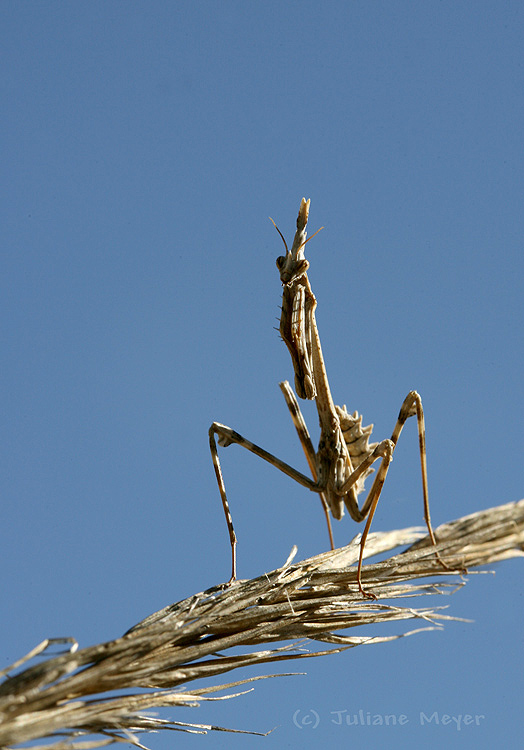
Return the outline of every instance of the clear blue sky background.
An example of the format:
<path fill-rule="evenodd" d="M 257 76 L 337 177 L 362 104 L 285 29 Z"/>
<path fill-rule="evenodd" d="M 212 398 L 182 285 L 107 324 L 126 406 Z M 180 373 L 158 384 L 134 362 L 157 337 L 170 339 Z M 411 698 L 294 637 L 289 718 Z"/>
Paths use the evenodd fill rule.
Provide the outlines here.
<path fill-rule="evenodd" d="M 362 412 L 380 438 L 389 436 L 403 398 L 412 387 L 421 392 L 426 412 L 431 501 L 435 524 L 523 496 L 523 342 L 524 6 L 518 1 L 440 2 L 33 2 L 29 0 L 0 5 L 2 185 L 1 218 L 2 567 L 1 666 L 9 664 L 46 636 L 73 635 L 84 646 L 116 637 L 149 613 L 228 578 L 228 540 L 208 449 L 207 429 L 213 420 L 224 422 L 300 468 L 305 462 L 277 383 L 292 376 L 291 362 L 276 330 L 281 288 L 274 260 L 283 247 L 267 215 L 291 238 L 301 196 L 312 197 L 310 228 L 327 227 L 308 247 L 311 283 L 319 301 L 317 317 L 335 401 Z M 145 741 L 157 750 L 177 747 L 367 747 L 520 747 L 522 731 L 522 561 L 499 564 L 495 576 L 475 576 L 454 598 L 433 602 L 475 623 L 450 623 L 441 631 L 297 665 L 309 675 L 259 683 L 249 697 L 166 714 L 184 720 L 263 731 L 279 725 L 269 738 L 152 736 Z M 295 542 L 302 558 L 326 549 L 326 533 L 316 497 L 235 445 L 221 454 L 239 541 L 239 574 L 246 578 L 281 565 Z M 375 531 L 422 523 L 415 424 L 404 431 L 374 523 Z M 335 727 L 330 711 L 407 714 L 410 723 L 395 729 Z M 419 712 L 485 715 L 481 727 L 419 726 Z M 292 714 L 314 709 L 321 719 L 318 728 L 295 728 Z M 335 527 L 337 544 L 345 544 L 360 529 L 347 517 Z M 303 409 L 315 437 L 317 417 L 310 407 Z"/>

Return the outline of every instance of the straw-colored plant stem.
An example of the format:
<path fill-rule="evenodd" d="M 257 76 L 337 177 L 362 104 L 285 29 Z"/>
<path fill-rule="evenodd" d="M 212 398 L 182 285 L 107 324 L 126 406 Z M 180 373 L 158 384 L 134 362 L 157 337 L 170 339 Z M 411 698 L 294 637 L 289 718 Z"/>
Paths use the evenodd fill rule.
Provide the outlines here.
<path fill-rule="evenodd" d="M 355 563 L 359 555 L 358 539 L 342 549 L 330 551 L 299 563 L 288 560 L 283 567 L 252 580 L 239 580 L 228 588 L 215 587 L 167 607 L 142 621 L 116 640 L 76 651 L 74 640 L 68 651 L 9 676 L 30 658 L 52 644 L 47 641 L 0 674 L 0 748 L 35 739 L 52 738 L 51 743 L 39 745 L 50 750 L 98 747 L 118 741 L 131 742 L 141 747 L 138 734 L 160 728 L 199 732 L 221 727 L 188 724 L 141 715 L 139 711 L 160 706 L 194 706 L 205 700 L 218 700 L 232 696 L 210 697 L 216 690 L 230 690 L 255 678 L 190 691 L 177 689 L 181 684 L 255 664 L 279 662 L 339 652 L 355 646 L 393 640 L 409 633 L 386 637 L 349 636 L 335 631 L 394 620 L 422 620 L 429 629 L 452 618 L 443 614 L 440 607 L 415 608 L 390 601 L 452 591 L 464 577 L 463 571 L 524 554 L 524 500 L 473 514 L 437 528 L 438 552 L 458 573 L 444 571 L 421 529 L 412 528 L 386 533 L 369 534 L 365 556 L 386 552 L 400 545 L 412 544 L 406 551 L 362 569 L 364 585 L 378 597 L 377 601 L 364 600 L 358 592 Z M 297 650 L 297 638 L 331 645 L 320 650 Z M 108 691 L 127 691 L 135 688 L 135 694 L 107 695 Z M 441 579 L 431 583 L 413 581 L 430 577 Z M 232 647 L 244 647 L 242 654 L 229 652 Z M 285 640 L 293 643 L 274 646 Z"/>

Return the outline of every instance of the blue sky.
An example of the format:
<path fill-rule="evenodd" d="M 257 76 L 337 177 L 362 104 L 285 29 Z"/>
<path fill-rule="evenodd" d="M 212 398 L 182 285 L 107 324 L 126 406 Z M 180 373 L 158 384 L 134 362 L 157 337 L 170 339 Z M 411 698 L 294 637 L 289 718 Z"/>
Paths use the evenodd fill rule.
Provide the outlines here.
<path fill-rule="evenodd" d="M 307 247 L 319 327 L 334 399 L 362 412 L 378 438 L 389 437 L 404 396 L 413 387 L 421 393 L 426 413 L 431 508 L 434 524 L 522 497 L 523 337 L 524 10 L 520 2 L 104 2 L 26 2 L 0 5 L 3 173 L 1 311 L 2 473 L 2 667 L 48 636 L 76 636 L 82 647 L 115 637 L 148 614 L 229 577 L 228 539 L 208 449 L 207 429 L 213 420 L 224 422 L 300 469 L 305 462 L 277 383 L 293 376 L 289 356 L 276 331 L 281 291 L 275 260 L 283 246 L 268 217 L 291 239 L 301 196 L 311 197 L 310 230 L 326 227 Z M 259 683 L 250 696 L 173 714 L 178 719 L 263 731 L 279 725 L 270 738 L 149 736 L 150 747 L 263 747 L 330 744 L 394 748 L 423 742 L 425 747 L 517 747 L 522 711 L 522 561 L 499 564 L 495 576 L 472 576 L 467 588 L 446 601 L 450 614 L 475 620 L 473 624 L 449 623 L 445 630 L 296 665 L 309 675 Z M 295 543 L 302 558 L 326 549 L 326 533 L 316 497 L 235 445 L 220 454 L 239 541 L 239 575 L 250 577 L 279 566 Z M 384 530 L 423 522 L 415 425 L 408 425 L 399 445 L 373 526 Z M 410 722 L 395 729 L 336 727 L 331 711 L 406 714 Z M 481 727 L 420 726 L 419 715 L 433 713 L 485 715 Z M 336 542 L 342 546 L 361 529 L 348 518 L 335 525 Z M 317 729 L 294 727 L 293 714 L 313 710 L 322 718 Z M 303 412 L 316 439 L 316 412 L 306 403 Z"/>

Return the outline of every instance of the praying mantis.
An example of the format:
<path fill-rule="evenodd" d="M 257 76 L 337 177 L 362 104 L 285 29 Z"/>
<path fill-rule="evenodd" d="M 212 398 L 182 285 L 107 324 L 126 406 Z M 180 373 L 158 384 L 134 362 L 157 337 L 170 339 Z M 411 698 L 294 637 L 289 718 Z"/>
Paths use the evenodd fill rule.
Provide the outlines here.
<path fill-rule="evenodd" d="M 304 257 L 310 201 L 302 198 L 297 221 L 297 231 L 290 251 L 282 234 L 273 222 L 285 245 L 286 255 L 276 259 L 283 290 L 280 333 L 290 353 L 295 373 L 295 389 L 301 399 L 315 400 L 320 424 L 320 437 L 317 452 L 314 448 L 297 400 L 288 382 L 284 381 L 280 385 L 310 469 L 312 477 L 307 476 L 223 424 L 214 422 L 209 429 L 210 450 L 230 537 L 232 564 L 230 583 L 236 579 L 236 538 L 218 455 L 216 435 L 221 448 L 236 443 L 268 462 L 309 490 L 319 494 L 326 517 L 331 546 L 334 547 L 329 512 L 338 520 L 342 518 L 345 507 L 354 521 L 361 522 L 367 519 L 361 539 L 357 573 L 358 590 L 366 598 L 376 599 L 375 595 L 363 588 L 361 577 L 365 544 L 398 439 L 407 420 L 415 415 L 417 420 L 424 512 L 424 517 L 431 542 L 436 549 L 437 541 L 431 524 L 428 489 L 424 415 L 421 398 L 416 391 L 410 391 L 403 402 L 391 438 L 375 443 L 369 443 L 373 425 L 362 428 L 362 416 L 334 404 L 330 389 L 315 317 L 316 301 L 307 274 L 309 263 Z M 373 464 L 380 461 L 372 487 L 360 508 L 357 497 L 363 492 L 365 479 L 374 471 Z M 446 567 L 436 552 L 439 562 Z"/>

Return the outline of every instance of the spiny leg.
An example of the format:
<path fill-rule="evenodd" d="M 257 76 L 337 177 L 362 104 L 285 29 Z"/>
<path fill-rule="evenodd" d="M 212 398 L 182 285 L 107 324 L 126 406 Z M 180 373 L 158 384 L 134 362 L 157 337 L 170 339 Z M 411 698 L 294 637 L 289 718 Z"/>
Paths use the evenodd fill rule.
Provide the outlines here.
<path fill-rule="evenodd" d="M 369 515 L 361 539 L 357 576 L 359 589 L 362 594 L 368 598 L 376 598 L 373 594 L 364 591 L 361 584 L 361 571 L 365 544 L 385 480 L 394 449 L 404 426 L 408 418 L 417 415 L 417 420 L 424 506 L 424 517 L 431 542 L 436 548 L 437 542 L 432 526 L 430 515 L 427 473 L 427 465 L 425 435 L 425 424 L 421 396 L 415 391 L 411 391 L 404 400 L 391 439 L 392 448 L 390 454 L 384 457 L 370 492 L 360 512 L 363 517 Z M 442 560 L 436 550 L 436 556 L 440 564 L 446 569 L 450 569 Z"/>
<path fill-rule="evenodd" d="M 303 448 L 311 472 L 315 483 L 318 479 L 316 460 L 316 454 L 304 419 L 297 400 L 290 386 L 288 381 L 284 381 L 279 384 L 285 399 L 292 418 L 292 420 Z M 319 492 L 320 498 L 326 519 L 331 549 L 335 549 L 329 510 L 328 504 L 323 493 Z"/>
<path fill-rule="evenodd" d="M 424 507 L 424 517 L 430 539 L 434 547 L 437 548 L 437 541 L 432 526 L 430 514 L 429 497 L 427 473 L 427 462 L 425 432 L 425 423 L 422 402 L 420 395 L 415 391 L 411 391 L 403 402 L 394 432 L 391 439 L 396 444 L 404 425 L 408 418 L 416 414 L 419 440 L 419 447 Z M 435 554 L 441 565 L 448 570 L 451 570 L 442 560 L 436 549 Z"/>
<path fill-rule="evenodd" d="M 218 445 L 225 447 L 235 443 L 243 447 L 268 462 L 303 486 L 315 492 L 321 492 L 324 488 L 319 488 L 315 482 L 262 448 L 251 442 L 227 426 L 214 422 L 209 429 L 209 439 L 211 454 L 229 534 L 232 556 L 232 570 L 230 579 L 226 585 L 231 584 L 236 578 L 236 550 L 237 540 L 227 497 L 215 439 L 216 434 L 218 437 Z"/>
<path fill-rule="evenodd" d="M 215 439 L 214 423 L 209 430 L 209 439 L 213 465 L 221 498 L 229 534 L 232 558 L 232 569 L 231 576 L 226 585 L 230 585 L 236 578 L 236 549 L 237 541 L 232 518 L 228 502 L 218 454 L 217 445 Z"/>
<path fill-rule="evenodd" d="M 422 481 L 424 504 L 424 516 L 430 539 L 434 547 L 437 548 L 438 541 L 433 531 L 430 514 L 427 472 L 427 463 L 425 433 L 425 423 L 421 397 L 416 391 L 411 391 L 406 398 L 402 406 L 396 428 L 398 430 L 397 441 L 406 419 L 413 415 L 414 408 L 417 418 Z M 453 570 L 453 568 L 447 565 L 441 558 L 437 549 L 435 549 L 435 554 L 437 559 L 443 568 L 447 570 Z M 413 399 L 411 409 L 400 426 L 399 424 L 403 415 L 403 408 L 409 409 L 409 399 Z M 395 432 L 391 439 L 395 441 Z M 462 572 L 467 573 L 465 569 Z"/>
<path fill-rule="evenodd" d="M 392 441 L 384 441 L 384 445 L 389 444 L 380 466 L 369 494 L 363 507 L 361 512 L 364 518 L 369 513 L 364 530 L 361 536 L 359 558 L 357 572 L 357 582 L 360 593 L 366 598 L 376 599 L 377 597 L 373 594 L 364 590 L 362 586 L 361 575 L 365 545 L 370 528 L 387 474 L 392 458 L 395 445 Z"/>

